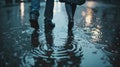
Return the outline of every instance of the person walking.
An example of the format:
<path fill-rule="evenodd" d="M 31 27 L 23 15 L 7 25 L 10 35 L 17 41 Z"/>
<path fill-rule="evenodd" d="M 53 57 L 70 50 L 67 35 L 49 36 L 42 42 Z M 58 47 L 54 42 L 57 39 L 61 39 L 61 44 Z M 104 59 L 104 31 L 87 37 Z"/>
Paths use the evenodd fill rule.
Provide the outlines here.
<path fill-rule="evenodd" d="M 85 3 L 85 0 L 59 0 L 60 2 L 64 2 L 65 4 L 65 6 L 68 18 L 68 30 L 72 30 L 72 29 L 74 25 L 74 15 L 76 10 L 76 6 L 79 5 L 81 5 Z"/>
<path fill-rule="evenodd" d="M 54 0 L 47 0 L 46 3 L 44 15 L 45 19 L 44 20 L 44 24 L 45 32 L 44 30 L 45 34 L 47 34 L 51 33 L 53 29 L 55 26 L 56 25 L 52 22 L 53 16 L 54 2 Z M 40 9 L 40 0 L 31 0 L 31 4 L 30 15 L 30 19 L 29 19 L 31 27 L 35 29 L 36 30 L 34 31 L 39 30 L 39 24 L 38 19 L 40 15 L 39 11 Z M 52 43 L 47 41 L 46 43 L 47 45 L 47 49 L 48 47 L 47 52 L 49 54 L 51 54 L 53 50 L 52 49 L 51 47 L 54 45 Z M 37 46 L 37 48 L 39 43 L 36 41 L 34 40 L 36 39 L 32 40 L 32 43 L 36 44 L 33 46 Z M 48 38 L 47 36 L 46 39 Z"/>

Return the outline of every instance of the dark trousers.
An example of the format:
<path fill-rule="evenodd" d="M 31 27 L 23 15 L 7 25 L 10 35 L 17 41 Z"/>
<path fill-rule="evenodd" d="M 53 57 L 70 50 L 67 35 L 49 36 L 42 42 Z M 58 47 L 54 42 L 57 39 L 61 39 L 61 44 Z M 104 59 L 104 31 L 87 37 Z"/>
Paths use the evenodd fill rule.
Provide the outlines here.
<path fill-rule="evenodd" d="M 68 17 L 69 20 L 73 20 L 74 18 L 74 16 L 76 8 L 76 4 L 66 3 L 65 2 L 65 6 Z"/>
<path fill-rule="evenodd" d="M 46 3 L 45 11 L 44 16 L 45 16 L 45 20 L 49 22 L 50 21 L 53 19 L 53 14 L 54 4 L 54 0 L 47 0 Z"/>
<path fill-rule="evenodd" d="M 54 4 L 54 0 L 47 0 L 46 3 L 44 15 L 45 17 L 45 21 L 49 22 L 50 21 L 53 19 L 53 12 Z M 34 13 L 36 10 L 39 14 L 40 6 L 40 0 L 31 0 L 31 11 L 29 12 Z"/>

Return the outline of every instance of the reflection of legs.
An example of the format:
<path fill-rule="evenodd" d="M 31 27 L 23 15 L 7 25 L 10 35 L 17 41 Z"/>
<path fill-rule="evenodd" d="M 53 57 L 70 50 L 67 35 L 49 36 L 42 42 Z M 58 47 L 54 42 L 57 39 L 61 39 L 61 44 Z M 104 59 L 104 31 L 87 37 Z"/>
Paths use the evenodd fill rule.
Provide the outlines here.
<path fill-rule="evenodd" d="M 46 3 L 45 12 L 44 17 L 45 15 L 44 23 L 45 21 L 45 31 L 46 41 L 49 53 L 50 52 L 52 52 L 53 51 L 51 47 L 53 46 L 53 42 L 52 31 L 55 26 L 56 25 L 52 23 L 53 15 L 54 4 L 54 0 L 47 0 Z"/>
<path fill-rule="evenodd" d="M 37 30 L 34 30 L 31 36 L 31 42 L 33 47 L 38 47 L 39 43 L 39 34 Z"/>
<path fill-rule="evenodd" d="M 47 0 L 46 3 L 45 12 L 44 17 L 45 15 L 45 21 L 44 19 L 45 25 L 45 29 L 47 26 L 47 29 L 53 29 L 55 26 L 56 25 L 52 23 L 53 15 L 54 2 L 54 0 Z"/>
<path fill-rule="evenodd" d="M 71 49 L 73 48 L 72 43 L 73 45 L 74 35 L 72 30 L 68 30 L 68 35 L 66 44 L 66 48 Z"/>
<path fill-rule="evenodd" d="M 74 16 L 76 8 L 76 5 L 75 4 L 65 3 L 65 6 L 68 17 L 69 22 L 68 25 L 69 29 L 71 30 L 74 24 Z"/>
<path fill-rule="evenodd" d="M 45 34 L 46 39 L 47 51 L 53 52 L 52 51 L 54 50 L 51 48 L 53 45 L 53 37 L 52 30 L 50 31 L 46 31 Z"/>
<path fill-rule="evenodd" d="M 40 0 L 31 0 L 31 6 L 30 15 L 30 19 L 31 27 L 35 28 L 36 29 L 40 28 L 39 27 L 38 20 L 39 14 L 40 4 Z"/>

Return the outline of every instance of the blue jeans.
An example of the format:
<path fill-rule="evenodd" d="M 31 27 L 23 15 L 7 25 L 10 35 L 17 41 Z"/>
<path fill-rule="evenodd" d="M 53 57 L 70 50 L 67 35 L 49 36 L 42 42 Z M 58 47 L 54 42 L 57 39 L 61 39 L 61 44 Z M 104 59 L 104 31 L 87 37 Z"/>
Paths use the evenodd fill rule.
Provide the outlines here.
<path fill-rule="evenodd" d="M 39 13 L 40 5 L 40 0 L 31 0 L 31 12 L 36 11 L 38 11 Z"/>
<path fill-rule="evenodd" d="M 52 20 L 53 16 L 53 12 L 54 4 L 54 0 L 47 0 L 46 3 L 44 15 L 45 16 L 45 20 L 49 22 L 50 21 Z M 40 6 L 40 0 L 31 0 L 31 11 L 29 11 L 34 13 L 34 11 L 37 11 L 39 14 Z"/>

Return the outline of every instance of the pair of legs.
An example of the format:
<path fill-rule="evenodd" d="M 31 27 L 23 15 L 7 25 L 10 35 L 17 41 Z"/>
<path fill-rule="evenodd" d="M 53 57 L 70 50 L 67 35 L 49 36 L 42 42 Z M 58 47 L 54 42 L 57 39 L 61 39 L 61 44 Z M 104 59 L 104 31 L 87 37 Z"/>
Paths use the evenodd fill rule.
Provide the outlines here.
<path fill-rule="evenodd" d="M 40 0 L 31 0 L 31 5 L 30 18 L 31 27 L 36 28 L 34 29 L 39 29 L 38 19 L 39 15 L 40 4 Z M 52 23 L 53 13 L 54 4 L 54 0 L 47 0 L 46 3 L 45 12 L 44 17 L 45 15 L 45 25 L 49 25 L 49 27 L 51 27 L 55 25 L 50 23 Z M 69 3 L 65 3 L 65 5 L 68 17 L 69 22 L 68 26 L 70 30 L 73 26 L 74 24 L 74 16 L 76 8 L 76 5 L 74 4 Z"/>
<path fill-rule="evenodd" d="M 30 15 L 30 19 L 31 27 L 36 28 L 34 29 L 39 29 L 38 19 L 39 15 L 40 5 L 40 0 L 31 0 L 31 4 Z M 48 28 L 49 27 L 48 29 L 54 27 L 54 24 L 52 23 L 53 15 L 54 1 L 55 0 L 47 0 L 46 2 L 45 13 L 44 11 L 45 20 L 44 18 L 45 26 L 46 28 L 46 24 Z"/>
<path fill-rule="evenodd" d="M 74 16 L 76 8 L 76 4 L 69 3 L 65 3 L 65 6 L 68 17 L 68 30 L 71 30 L 74 25 Z"/>
<path fill-rule="evenodd" d="M 56 25 L 52 23 L 53 15 L 54 1 L 55 0 L 47 0 L 46 3 L 44 15 L 45 17 L 44 22 L 45 32 L 46 36 L 50 31 L 51 33 L 51 31 L 55 26 Z M 40 29 L 39 28 L 39 25 L 38 20 L 40 13 L 39 15 L 40 5 L 40 0 L 31 0 L 31 4 L 30 15 L 30 21 L 31 27 L 32 27 L 36 30 Z M 48 49 L 50 52 L 52 50 L 51 47 L 53 44 L 47 40 L 47 35 L 46 38 Z"/>

